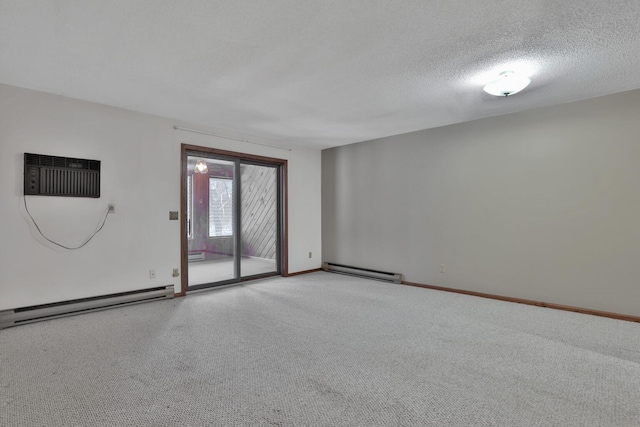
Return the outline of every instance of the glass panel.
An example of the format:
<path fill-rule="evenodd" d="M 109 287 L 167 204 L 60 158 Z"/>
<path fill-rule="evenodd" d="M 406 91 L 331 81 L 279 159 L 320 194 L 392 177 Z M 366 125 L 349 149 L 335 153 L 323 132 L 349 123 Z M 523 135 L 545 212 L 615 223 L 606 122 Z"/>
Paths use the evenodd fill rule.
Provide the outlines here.
<path fill-rule="evenodd" d="M 240 164 L 241 190 L 241 275 L 244 277 L 273 272 L 277 272 L 278 196 L 277 167 L 271 167 L 246 164 Z"/>
<path fill-rule="evenodd" d="M 209 237 L 216 237 L 229 236 L 233 235 L 233 180 L 226 178 L 209 177 Z"/>
<path fill-rule="evenodd" d="M 193 208 L 193 185 L 192 174 L 187 175 L 187 185 L 186 192 L 187 196 L 186 205 L 187 203 L 186 210 L 186 217 L 187 225 L 186 223 L 187 236 L 188 240 L 192 238 L 192 226 L 193 220 L 192 216 Z"/>
<path fill-rule="evenodd" d="M 187 157 L 188 182 L 191 188 L 191 195 L 187 188 L 188 217 L 187 230 L 189 234 L 188 245 L 188 287 L 236 279 L 234 262 L 235 244 L 233 233 L 233 219 L 235 208 L 233 204 L 235 162 L 191 156 Z"/>

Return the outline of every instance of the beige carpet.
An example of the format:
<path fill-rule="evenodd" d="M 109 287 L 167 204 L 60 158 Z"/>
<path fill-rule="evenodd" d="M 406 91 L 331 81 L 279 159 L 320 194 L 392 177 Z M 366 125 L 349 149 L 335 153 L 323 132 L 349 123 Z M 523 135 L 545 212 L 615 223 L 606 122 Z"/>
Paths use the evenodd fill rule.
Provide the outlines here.
<path fill-rule="evenodd" d="M 290 278 L 275 278 L 236 287 L 196 293 L 181 299 L 150 303 L 0 330 L 0 426 L 528 426 L 640 426 L 640 324 L 354 278 L 322 272 Z"/>

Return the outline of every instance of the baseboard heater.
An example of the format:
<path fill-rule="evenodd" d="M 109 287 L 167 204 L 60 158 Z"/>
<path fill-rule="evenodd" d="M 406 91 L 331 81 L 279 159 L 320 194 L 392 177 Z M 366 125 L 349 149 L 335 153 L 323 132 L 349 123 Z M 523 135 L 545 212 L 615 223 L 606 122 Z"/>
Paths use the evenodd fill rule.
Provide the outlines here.
<path fill-rule="evenodd" d="M 189 253 L 188 256 L 188 261 L 197 261 L 204 260 L 205 258 L 205 253 L 203 252 L 197 252 L 195 253 Z"/>
<path fill-rule="evenodd" d="M 174 285 L 169 285 L 164 287 L 158 287 L 133 291 L 112 294 L 88 298 L 78 299 L 54 303 L 13 309 L 0 311 L 0 329 L 40 321 L 117 307 L 162 299 L 169 299 L 174 297 Z"/>
<path fill-rule="evenodd" d="M 399 284 L 401 283 L 402 275 L 398 273 L 393 273 L 369 269 L 324 262 L 322 268 L 324 271 L 372 279 Z"/>

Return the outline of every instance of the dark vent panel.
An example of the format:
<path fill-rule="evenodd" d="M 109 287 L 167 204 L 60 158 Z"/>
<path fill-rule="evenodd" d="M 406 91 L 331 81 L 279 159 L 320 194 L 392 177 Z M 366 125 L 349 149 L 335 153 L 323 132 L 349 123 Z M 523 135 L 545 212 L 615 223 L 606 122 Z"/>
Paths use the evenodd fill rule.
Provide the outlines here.
<path fill-rule="evenodd" d="M 100 198 L 100 173 L 101 161 L 93 160 L 24 153 L 24 195 L 31 195 L 83 197 Z"/>

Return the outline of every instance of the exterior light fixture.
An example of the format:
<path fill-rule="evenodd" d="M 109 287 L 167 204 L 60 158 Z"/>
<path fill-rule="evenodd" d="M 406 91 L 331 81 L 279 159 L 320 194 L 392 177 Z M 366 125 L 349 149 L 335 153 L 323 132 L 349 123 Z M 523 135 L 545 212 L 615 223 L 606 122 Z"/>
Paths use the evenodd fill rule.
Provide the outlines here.
<path fill-rule="evenodd" d="M 504 71 L 499 74 L 499 78 L 496 80 L 491 82 L 484 86 L 484 91 L 495 96 L 502 96 L 506 97 L 517 93 L 527 87 L 532 81 L 528 78 L 516 75 L 515 75 L 513 71 Z"/>
<path fill-rule="evenodd" d="M 199 173 L 202 174 L 207 173 L 208 169 L 208 167 L 205 161 L 203 160 L 198 160 L 195 165 L 194 170 L 195 173 Z"/>

